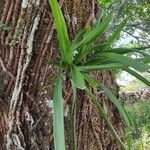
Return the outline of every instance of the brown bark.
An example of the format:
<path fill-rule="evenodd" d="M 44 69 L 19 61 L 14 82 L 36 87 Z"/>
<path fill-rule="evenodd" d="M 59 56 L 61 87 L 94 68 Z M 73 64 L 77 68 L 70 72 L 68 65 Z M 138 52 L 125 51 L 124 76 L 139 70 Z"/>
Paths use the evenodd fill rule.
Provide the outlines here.
<path fill-rule="evenodd" d="M 54 82 L 56 71 L 55 67 L 48 65 L 48 61 L 51 59 L 59 60 L 60 56 L 58 50 L 58 44 L 55 35 L 53 21 L 47 1 L 41 0 L 30 0 L 28 5 L 22 5 L 23 1 L 17 0 L 6 0 L 0 7 L 0 12 L 2 11 L 1 23 L 8 25 L 11 25 L 11 31 L 0 30 L 0 67 L 1 75 L 0 77 L 1 81 L 0 110 L 0 150 L 34 150 L 44 150 L 53 149 L 52 113 L 52 109 L 48 107 L 46 101 L 52 99 Z M 114 139 L 109 132 L 104 121 L 100 119 L 93 105 L 81 90 L 78 94 L 77 118 L 78 148 L 80 150 L 97 150 L 104 149 L 102 150 L 119 149 L 119 148 Z M 66 1 L 60 0 L 60 5 L 64 13 L 65 18 L 67 21 L 70 37 L 73 38 L 77 31 L 86 26 L 90 26 L 91 22 L 95 17 L 97 10 L 96 0 L 68 0 Z M 108 114 L 119 133 L 122 135 L 122 129 L 121 120 L 116 110 L 103 94 L 100 94 L 94 91 L 99 97 L 101 101 L 108 109 Z M 92 74 L 108 86 L 116 94 L 118 93 L 118 89 L 113 74 L 109 71 L 98 73 L 96 72 Z M 69 112 L 65 118 L 67 150 L 72 149 L 72 143 L 70 129 L 70 115 Z M 70 108 L 71 98 L 70 84 L 67 81 L 64 87 L 64 91 L 65 109 Z"/>

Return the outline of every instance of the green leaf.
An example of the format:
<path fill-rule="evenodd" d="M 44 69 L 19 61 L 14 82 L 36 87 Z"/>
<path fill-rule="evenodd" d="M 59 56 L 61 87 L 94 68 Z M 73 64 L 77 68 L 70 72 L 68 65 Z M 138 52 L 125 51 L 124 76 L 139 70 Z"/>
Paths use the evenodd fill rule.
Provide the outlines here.
<path fill-rule="evenodd" d="M 126 25 L 127 19 L 124 19 L 118 26 L 112 36 L 108 38 L 108 43 L 111 45 L 116 39 L 117 38 L 118 38 L 121 32 Z"/>
<path fill-rule="evenodd" d="M 96 44 L 92 45 L 91 48 L 92 49 L 96 49 L 96 53 L 98 51 L 99 52 L 100 50 L 100 52 L 106 49 L 107 47 L 108 49 L 109 43 L 107 42 L 103 42 L 105 43 Z"/>
<path fill-rule="evenodd" d="M 79 70 L 76 66 L 72 65 L 71 70 L 71 74 L 72 80 L 77 88 L 81 89 L 85 89 L 85 83 L 84 78 L 80 71 Z"/>
<path fill-rule="evenodd" d="M 128 143 L 126 145 L 128 146 L 128 150 L 134 150 L 132 149 L 133 145 L 133 141 L 134 143 L 133 138 L 131 133 L 131 129 L 127 128 L 123 129 L 126 131 L 124 131 L 126 136 L 125 138 L 125 142 Z"/>
<path fill-rule="evenodd" d="M 99 6 L 102 7 L 108 7 L 112 4 L 112 0 L 98 0 Z"/>
<path fill-rule="evenodd" d="M 96 88 L 98 86 L 104 91 L 105 91 L 106 96 L 112 101 L 110 102 L 114 102 L 112 103 L 116 106 L 120 113 L 123 117 L 128 126 L 130 126 L 131 122 L 129 116 L 128 117 L 127 113 L 124 108 L 121 104 L 119 100 L 113 95 L 111 91 L 102 84 L 98 82 L 98 81 L 86 74 L 86 77 L 85 74 L 84 73 L 84 77 L 85 76 L 86 80 L 90 85 L 90 87 L 91 85 L 94 89 L 96 84 Z"/>
<path fill-rule="evenodd" d="M 60 70 L 59 72 L 56 79 L 55 84 L 54 94 L 53 99 L 53 124 L 54 140 L 55 150 L 65 150 L 65 143 L 64 126 L 64 113 L 63 106 L 62 89 L 62 83 L 61 76 L 62 72 Z"/>
<path fill-rule="evenodd" d="M 86 59 L 88 60 L 83 64 L 87 66 L 94 65 L 103 65 L 106 64 L 104 65 L 112 63 L 116 63 L 116 61 L 113 61 L 108 58 L 102 57 L 98 55 L 98 57 L 95 55 L 92 56 Z"/>
<path fill-rule="evenodd" d="M 104 18 L 103 17 L 103 21 L 95 28 L 92 28 L 94 29 L 90 31 L 92 32 L 87 33 L 85 37 L 84 35 L 84 37 L 81 41 L 76 47 L 76 49 L 80 47 L 82 47 L 90 43 L 91 43 L 99 36 L 103 33 L 104 33 L 108 26 L 110 22 L 112 17 L 112 13 L 110 14 Z"/>
<path fill-rule="evenodd" d="M 58 0 L 49 0 L 49 3 L 51 7 L 54 18 L 54 23 L 56 28 L 57 34 L 58 39 L 61 50 L 62 57 L 62 61 L 63 61 L 68 64 L 72 64 L 71 63 L 73 59 L 72 57 L 72 53 L 71 51 L 69 38 L 67 30 L 67 27 L 62 13 L 59 5 L 57 1 Z"/>
<path fill-rule="evenodd" d="M 115 69 L 119 69 L 125 67 L 125 65 L 118 63 L 111 63 L 109 64 L 100 65 L 96 65 L 82 66 L 78 66 L 78 68 L 80 71 L 84 71 L 84 72 L 88 71 L 97 70 L 102 70 Z"/>
<path fill-rule="evenodd" d="M 150 63 L 150 56 L 146 56 L 143 58 L 138 58 L 137 60 L 142 62 L 145 63 Z M 149 66 L 149 68 L 150 68 L 150 67 Z"/>
<path fill-rule="evenodd" d="M 147 79 L 143 77 L 139 74 L 133 70 L 128 68 L 125 68 L 124 70 L 132 75 L 147 85 L 150 86 L 150 81 L 147 80 Z"/>
<path fill-rule="evenodd" d="M 98 81 L 97 81 L 91 77 L 90 76 L 90 75 L 84 73 L 83 75 L 85 79 L 93 89 L 96 89 L 99 84 Z"/>
<path fill-rule="evenodd" d="M 77 150 L 77 140 L 76 125 L 76 100 L 77 96 L 76 98 L 77 92 L 77 90 L 73 82 L 74 81 L 71 81 L 72 85 L 73 93 L 73 100 L 72 104 L 71 119 L 72 120 L 71 123 L 72 131 L 73 137 L 72 135 L 73 139 L 73 150 Z"/>
<path fill-rule="evenodd" d="M 98 98 L 94 95 L 93 94 L 90 90 L 86 88 L 87 89 L 85 89 L 87 94 L 91 100 L 95 105 L 99 113 L 99 116 L 103 118 L 105 121 L 110 131 L 118 143 L 119 143 L 123 150 L 127 150 L 126 149 L 123 143 L 118 135 L 110 121 L 102 107 L 97 99 Z"/>
<path fill-rule="evenodd" d="M 101 53 L 100 55 L 101 57 L 110 58 L 110 60 L 111 60 L 122 63 L 123 64 L 133 68 L 138 71 L 143 72 L 148 70 L 149 68 L 150 67 L 146 65 L 141 63 L 141 62 L 138 61 L 134 59 L 130 58 L 129 57 L 118 54 L 112 53 Z"/>
<path fill-rule="evenodd" d="M 77 44 L 80 42 L 84 35 L 88 30 L 88 28 L 84 28 L 86 29 L 83 29 L 77 33 L 77 34 L 73 40 L 71 44 L 71 47 L 74 47 L 76 43 Z"/>
<path fill-rule="evenodd" d="M 145 50 L 145 47 L 137 48 L 129 48 L 124 47 L 120 48 L 114 48 L 107 50 L 111 53 L 124 54 L 134 52 L 136 52 L 143 55 L 143 54 L 146 55 L 146 53 L 142 53 L 144 52 L 141 50 Z M 147 53 L 147 55 L 148 55 L 148 54 Z"/>
<path fill-rule="evenodd" d="M 81 60 L 86 57 L 86 55 L 90 53 L 92 50 L 96 51 L 96 49 L 99 49 L 99 53 L 101 50 L 102 52 L 104 48 L 105 49 L 107 46 L 108 48 L 108 43 L 104 43 L 100 44 L 96 44 L 88 47 L 83 48 L 82 51 L 80 51 L 78 55 L 76 57 L 74 61 L 76 65 L 77 64 L 80 63 Z"/>
<path fill-rule="evenodd" d="M 131 123 L 130 119 L 126 111 L 123 106 L 122 106 L 120 101 L 113 95 L 111 91 L 102 84 L 100 82 L 100 88 L 105 91 L 106 96 L 110 99 L 110 100 L 117 108 L 124 120 L 129 127 L 130 127 Z"/>

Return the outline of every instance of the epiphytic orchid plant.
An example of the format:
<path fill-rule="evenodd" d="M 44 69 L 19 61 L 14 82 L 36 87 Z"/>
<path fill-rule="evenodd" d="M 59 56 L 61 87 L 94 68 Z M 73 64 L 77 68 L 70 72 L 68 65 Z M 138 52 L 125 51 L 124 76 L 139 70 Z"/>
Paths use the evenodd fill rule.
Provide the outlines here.
<path fill-rule="evenodd" d="M 99 87 L 104 90 L 106 95 L 109 99 L 115 106 L 129 128 L 131 124 L 129 116 L 120 102 L 112 93 L 107 87 L 97 81 L 89 75 L 89 72 L 95 70 L 121 69 L 126 71 L 134 76 L 146 84 L 150 86 L 150 82 L 135 71 L 143 72 L 148 71 L 149 67 L 146 63 L 150 62 L 150 56 L 142 51 L 146 48 L 124 48 L 126 47 L 118 48 L 112 48 L 112 45 L 122 30 L 125 26 L 127 21 L 126 19 L 121 22 L 112 34 L 106 41 L 102 43 L 98 43 L 96 39 L 102 35 L 107 30 L 112 17 L 112 13 L 104 17 L 100 23 L 96 23 L 93 27 L 86 29 L 81 30 L 75 37 L 71 42 L 67 30 L 67 26 L 57 0 L 49 0 L 50 5 L 54 19 L 55 28 L 57 32 L 57 38 L 59 43 L 59 47 L 61 54 L 61 59 L 59 63 L 57 63 L 59 69 L 55 83 L 55 86 L 53 100 L 53 121 L 54 141 L 56 150 L 65 150 L 64 120 L 63 100 L 62 91 L 62 72 L 67 72 L 70 78 L 72 85 L 73 92 L 72 113 L 72 121 L 73 137 L 74 141 L 73 145 L 73 149 L 76 150 L 76 125 L 76 90 L 79 89 L 84 90 L 88 96 L 95 105 L 99 114 L 104 120 L 113 136 L 123 149 L 127 149 L 123 143 L 115 130 L 104 109 L 101 105 L 96 96 L 92 93 L 91 89 Z M 141 54 L 143 58 L 134 59 L 123 55 L 123 54 L 134 52 Z"/>

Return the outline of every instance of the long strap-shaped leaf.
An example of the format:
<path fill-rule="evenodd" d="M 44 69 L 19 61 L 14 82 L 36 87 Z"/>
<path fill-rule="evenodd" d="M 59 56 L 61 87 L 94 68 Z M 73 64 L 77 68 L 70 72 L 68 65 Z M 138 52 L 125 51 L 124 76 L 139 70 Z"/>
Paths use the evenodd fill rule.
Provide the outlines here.
<path fill-rule="evenodd" d="M 76 47 L 76 48 L 81 47 L 82 47 L 87 44 L 91 43 L 99 36 L 103 33 L 104 33 L 108 26 L 110 22 L 112 17 L 112 13 L 110 14 L 104 18 L 103 19 L 103 20 L 97 27 L 92 30 L 87 34 L 86 35 Z"/>
<path fill-rule="evenodd" d="M 102 84 L 98 82 L 98 81 L 91 77 L 87 74 L 84 74 L 84 77 L 87 82 L 88 82 L 91 87 L 95 89 L 96 88 L 94 87 L 99 85 L 102 91 L 104 91 L 106 95 L 110 100 L 117 108 L 124 120 L 128 126 L 129 128 L 131 125 L 131 120 L 128 115 L 128 114 L 124 108 L 121 104 L 119 100 L 115 97 L 111 91 Z"/>
<path fill-rule="evenodd" d="M 146 64 L 150 63 L 150 56 L 146 56 L 143 58 L 138 58 L 137 60 L 142 62 Z M 149 68 L 150 70 L 150 67 Z"/>
<path fill-rule="evenodd" d="M 114 32 L 108 39 L 106 43 L 103 44 L 107 44 L 106 45 L 103 50 L 107 50 L 107 48 L 111 46 L 113 43 L 119 36 L 121 32 L 126 25 L 127 19 L 124 19 L 118 26 Z M 97 46 L 95 45 L 97 48 L 98 46 L 97 44 Z M 101 48 L 101 45 L 100 46 Z"/>
<path fill-rule="evenodd" d="M 104 70 L 109 69 L 117 69 L 118 68 L 119 69 L 125 67 L 125 65 L 118 63 L 110 63 L 110 64 L 96 65 L 82 66 L 78 66 L 78 68 L 80 71 L 84 71 L 84 72 L 88 71 L 97 70 L 102 70 L 106 69 Z"/>
<path fill-rule="evenodd" d="M 118 135 L 110 121 L 102 107 L 97 99 L 95 95 L 93 95 L 93 94 L 90 90 L 86 88 L 86 90 L 85 88 L 86 92 L 90 98 L 91 100 L 95 105 L 98 110 L 99 114 L 105 121 L 109 129 L 116 140 L 120 145 L 121 146 L 123 150 L 127 150 L 126 149 L 123 143 Z"/>
<path fill-rule="evenodd" d="M 72 50 L 74 50 L 73 47 L 79 43 L 83 37 L 84 35 L 88 30 L 88 28 L 83 28 L 85 29 L 80 30 L 76 35 L 72 42 L 71 43 Z"/>
<path fill-rule="evenodd" d="M 112 36 L 109 37 L 108 42 L 110 45 L 116 40 L 116 37 L 117 39 L 123 29 L 126 25 L 127 19 L 124 19 L 118 26 L 112 35 Z"/>
<path fill-rule="evenodd" d="M 116 61 L 113 61 L 108 58 L 99 56 L 98 57 L 94 57 L 88 58 L 84 64 L 86 66 L 87 66 L 94 65 L 92 66 L 97 65 L 104 65 L 109 64 L 116 63 Z"/>
<path fill-rule="evenodd" d="M 135 52 L 141 54 L 145 56 L 148 56 L 148 54 L 144 53 L 143 50 L 145 50 L 147 47 L 135 48 L 131 48 L 124 47 L 120 48 L 114 48 L 107 50 L 112 53 L 123 54 Z M 149 48 L 150 47 L 148 47 L 148 48 Z"/>
<path fill-rule="evenodd" d="M 94 50 L 95 52 L 97 48 L 101 49 L 98 51 L 100 52 L 106 47 L 108 47 L 108 43 L 103 43 L 101 44 L 94 45 L 92 46 L 86 47 L 80 52 L 79 53 L 76 57 L 74 61 L 76 65 L 77 64 L 82 60 L 82 59 L 86 57 L 87 54 Z"/>
<path fill-rule="evenodd" d="M 64 127 L 64 113 L 63 106 L 62 89 L 62 83 L 61 76 L 62 72 L 60 70 L 59 72 L 56 79 L 55 84 L 54 94 L 53 99 L 53 126 L 54 136 L 54 140 L 55 150 L 65 150 L 65 144 Z"/>
<path fill-rule="evenodd" d="M 57 0 L 48 0 L 51 7 L 54 18 L 55 28 L 56 26 L 58 41 L 59 39 L 59 44 L 61 49 L 62 59 L 65 63 L 69 63 L 69 65 L 72 61 L 72 56 L 71 51 L 69 38 L 67 30 L 67 27 L 62 13 L 58 3 Z"/>
<path fill-rule="evenodd" d="M 129 128 L 131 125 L 131 120 L 128 114 L 124 108 L 121 104 L 120 102 L 114 95 L 110 90 L 101 83 L 100 84 L 100 88 L 104 91 L 105 91 L 106 96 L 107 96 L 112 103 L 116 106 L 121 115 L 128 126 Z"/>
<path fill-rule="evenodd" d="M 80 89 L 85 89 L 85 83 L 84 78 L 80 71 L 76 66 L 72 65 L 71 70 L 71 74 L 72 80 L 75 86 Z"/>
<path fill-rule="evenodd" d="M 72 106 L 71 119 L 72 117 L 71 122 L 72 129 L 73 139 L 73 150 L 77 150 L 77 141 L 76 126 L 76 94 L 77 94 L 75 85 L 74 85 L 73 81 L 71 81 L 72 85 L 73 93 L 73 99 Z"/>
<path fill-rule="evenodd" d="M 100 54 L 101 58 L 102 57 L 110 58 L 110 60 L 113 60 L 121 63 L 128 66 L 133 68 L 138 71 L 143 72 L 148 70 L 149 68 L 149 66 L 141 63 L 141 62 L 136 60 L 132 58 L 129 58 L 129 57 L 118 54 L 112 53 L 106 53 L 108 52 Z"/>
<path fill-rule="evenodd" d="M 147 79 L 143 77 L 139 74 L 133 70 L 128 68 L 125 68 L 124 70 L 132 75 L 147 85 L 150 86 L 150 81 L 147 80 Z"/>

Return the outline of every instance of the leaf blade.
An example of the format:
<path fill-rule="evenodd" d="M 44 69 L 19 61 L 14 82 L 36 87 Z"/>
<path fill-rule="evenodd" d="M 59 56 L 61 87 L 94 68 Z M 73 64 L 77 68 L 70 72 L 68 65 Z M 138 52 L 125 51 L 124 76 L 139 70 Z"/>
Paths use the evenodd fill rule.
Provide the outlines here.
<path fill-rule="evenodd" d="M 88 84 L 92 85 L 93 83 L 91 84 L 91 80 L 93 82 L 92 80 L 96 80 L 94 82 L 94 84 L 96 84 L 97 85 L 98 83 L 102 91 L 104 91 L 106 95 L 117 108 L 120 113 L 122 116 L 127 125 L 130 127 L 131 123 L 130 119 L 127 113 L 119 101 L 112 93 L 112 92 L 101 83 L 98 82 L 98 81 L 88 75 L 85 76 L 89 76 L 88 77 L 86 81 L 90 83 Z"/>
<path fill-rule="evenodd" d="M 91 42 L 93 41 L 99 36 L 103 33 L 104 33 L 104 32 L 107 28 L 110 22 L 112 17 L 112 13 L 111 13 L 103 19 L 102 23 L 99 24 L 99 25 L 86 35 L 76 47 L 76 48 L 81 47 L 82 47 L 87 44 L 89 43 L 93 43 Z"/>
<path fill-rule="evenodd" d="M 83 76 L 79 70 L 76 66 L 72 65 L 71 70 L 71 76 L 74 83 L 77 88 L 81 89 L 85 89 L 85 82 Z"/>
<path fill-rule="evenodd" d="M 131 126 L 131 122 L 129 116 L 128 117 L 127 113 L 117 98 L 113 95 L 111 91 L 102 84 L 100 84 L 101 89 L 103 89 L 104 90 L 106 95 L 117 108 L 122 116 L 124 120 L 129 127 Z"/>
<path fill-rule="evenodd" d="M 111 45 L 116 39 L 120 34 L 123 29 L 126 25 L 127 21 L 127 19 L 124 19 L 118 26 L 115 31 L 112 35 L 112 37 L 111 35 L 108 39 L 108 43 Z"/>
<path fill-rule="evenodd" d="M 101 44 L 96 44 L 92 46 L 86 47 L 85 49 L 81 49 L 83 50 L 76 56 L 78 57 L 76 57 L 74 62 L 76 63 L 74 64 L 78 64 L 83 58 L 86 58 L 84 57 L 92 51 L 98 48 L 100 48 L 102 52 L 103 48 L 104 48 L 108 47 L 108 43 L 103 43 Z"/>
<path fill-rule="evenodd" d="M 149 81 L 145 78 L 143 77 L 139 74 L 133 70 L 129 68 L 125 68 L 124 70 L 134 76 L 141 81 L 150 87 L 150 81 Z"/>
<path fill-rule="evenodd" d="M 65 143 L 64 126 L 64 113 L 63 106 L 62 89 L 61 72 L 61 70 L 60 70 L 55 81 L 56 84 L 55 84 L 53 100 L 53 124 L 54 140 L 55 150 L 65 150 Z"/>
<path fill-rule="evenodd" d="M 82 66 L 77 66 L 79 70 L 84 72 L 88 71 L 97 70 L 103 70 L 114 69 L 118 68 L 118 69 L 126 67 L 125 66 L 125 65 L 117 63 L 111 63 L 109 64 L 100 65 L 96 65 Z"/>
<path fill-rule="evenodd" d="M 124 47 L 120 48 L 114 48 L 107 50 L 112 53 L 123 54 L 134 52 L 138 53 L 143 55 L 143 51 L 141 51 L 147 49 L 145 47 L 137 48 L 131 48 Z M 145 54 L 146 56 L 146 53 Z M 148 54 L 147 53 L 147 55 L 148 55 Z"/>
<path fill-rule="evenodd" d="M 140 61 L 130 58 L 129 57 L 118 54 L 112 53 L 108 53 L 106 52 L 99 55 L 102 57 L 111 58 L 109 59 L 114 60 L 128 66 L 133 68 L 138 71 L 143 72 L 148 70 L 149 68 L 150 67 L 146 65 L 141 63 Z"/>
<path fill-rule="evenodd" d="M 56 28 L 57 34 L 58 39 L 61 50 L 62 59 L 65 63 L 69 63 L 70 64 L 73 59 L 72 57 L 70 45 L 69 35 L 68 35 L 66 23 L 65 21 L 59 5 L 57 1 L 58 0 L 48 0 L 52 10 L 52 12 L 54 19 L 54 23 Z"/>
<path fill-rule="evenodd" d="M 102 117 L 105 121 L 109 129 L 118 143 L 119 143 L 123 150 L 127 150 L 126 149 L 123 143 L 115 130 L 113 126 L 109 120 L 105 112 L 104 112 L 102 107 L 99 103 L 96 96 L 94 95 L 93 94 L 91 91 L 86 88 L 87 89 L 85 89 L 87 94 L 91 100 L 95 105 L 98 110 L 100 116 L 102 116 Z"/>
<path fill-rule="evenodd" d="M 83 74 L 85 79 L 93 89 L 96 89 L 99 84 L 98 82 L 87 74 L 83 73 L 85 74 Z"/>
<path fill-rule="evenodd" d="M 76 103 L 77 95 L 76 97 L 77 91 L 77 90 L 73 82 L 74 81 L 71 81 L 73 92 L 73 98 L 72 107 L 71 116 L 72 122 L 71 126 L 72 126 L 73 140 L 73 150 L 77 150 L 77 140 L 76 125 Z"/>

